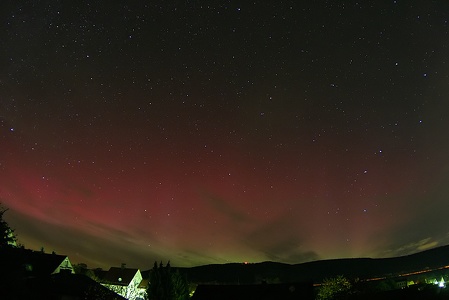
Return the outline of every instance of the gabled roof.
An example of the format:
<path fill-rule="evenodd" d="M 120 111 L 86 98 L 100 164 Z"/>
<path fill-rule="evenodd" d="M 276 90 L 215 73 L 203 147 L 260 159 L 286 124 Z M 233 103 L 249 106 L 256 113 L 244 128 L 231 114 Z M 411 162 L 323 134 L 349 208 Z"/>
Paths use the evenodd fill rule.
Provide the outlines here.
<path fill-rule="evenodd" d="M 141 272 L 137 269 L 131 268 L 115 267 L 111 267 L 108 272 L 107 271 L 102 280 L 105 283 L 117 285 L 122 285 L 126 286 L 129 285 L 135 276 L 137 272 Z"/>
<path fill-rule="evenodd" d="M 51 274 L 63 263 L 67 256 L 52 254 L 48 254 L 31 250 L 18 248 L 2 248 L 0 251 L 0 263 L 3 269 L 12 275 L 12 273 L 26 277 L 33 277 L 46 276 Z"/>

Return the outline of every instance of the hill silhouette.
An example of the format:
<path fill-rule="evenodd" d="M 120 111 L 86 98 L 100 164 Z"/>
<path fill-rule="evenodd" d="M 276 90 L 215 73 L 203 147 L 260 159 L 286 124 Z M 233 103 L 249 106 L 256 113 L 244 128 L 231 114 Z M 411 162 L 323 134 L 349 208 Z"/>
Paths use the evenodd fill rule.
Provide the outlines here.
<path fill-rule="evenodd" d="M 215 264 L 186 268 L 176 268 L 187 277 L 189 282 L 202 283 L 229 284 L 246 284 L 259 283 L 263 281 L 276 283 L 281 282 L 298 282 L 305 281 L 317 283 L 321 282 L 326 278 L 334 277 L 338 275 L 343 275 L 350 278 L 354 278 L 367 279 L 381 277 L 394 277 L 402 274 L 424 270 L 430 270 L 449 265 L 449 245 L 447 245 L 410 255 L 391 258 L 356 258 L 323 260 L 297 264 L 289 264 L 273 262 L 265 262 L 250 264 L 237 263 L 221 264 Z"/>

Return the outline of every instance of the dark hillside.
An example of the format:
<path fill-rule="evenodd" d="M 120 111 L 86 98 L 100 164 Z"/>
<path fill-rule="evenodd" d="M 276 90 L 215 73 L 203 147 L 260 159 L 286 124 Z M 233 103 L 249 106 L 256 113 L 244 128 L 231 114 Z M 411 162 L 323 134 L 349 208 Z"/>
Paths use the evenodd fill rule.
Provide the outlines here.
<path fill-rule="evenodd" d="M 190 282 L 203 283 L 247 284 L 258 283 L 263 281 L 272 282 L 291 282 L 306 281 L 321 282 L 324 278 L 333 277 L 337 275 L 344 275 L 351 278 L 355 278 L 366 279 L 376 277 L 393 276 L 411 272 L 438 268 L 449 265 L 449 246 L 444 246 L 406 256 L 392 258 L 378 259 L 364 258 L 342 259 L 324 260 L 292 265 L 272 262 L 266 262 L 251 264 L 244 264 L 234 263 L 218 265 L 208 265 L 189 268 L 178 268 L 181 273 L 185 274 Z"/>

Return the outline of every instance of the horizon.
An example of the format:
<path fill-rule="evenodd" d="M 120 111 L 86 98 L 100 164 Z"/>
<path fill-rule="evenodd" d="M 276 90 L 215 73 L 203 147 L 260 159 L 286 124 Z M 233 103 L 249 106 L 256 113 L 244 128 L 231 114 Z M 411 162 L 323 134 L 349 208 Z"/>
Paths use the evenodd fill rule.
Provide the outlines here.
<path fill-rule="evenodd" d="M 186 266 L 231 262 L 258 261 L 298 262 L 344 257 L 393 257 L 448 244 L 449 140 L 446 133 L 449 128 L 449 68 L 449 1 L 328 2 L 300 3 L 289 1 L 246 3 L 232 0 L 218 3 L 182 2 L 91 3 L 83 1 L 75 3 L 20 1 L 2 3 L 0 19 L 6 28 L 0 34 L 4 47 L 0 51 L 0 200 L 9 210 L 5 217 L 26 247 L 67 254 L 73 261 L 96 266 L 120 265 L 124 260 L 130 266 L 169 260 L 175 265 Z"/>
<path fill-rule="evenodd" d="M 207 266 L 214 265 L 221 265 L 232 264 L 245 265 L 260 264 L 269 263 L 291 265 L 298 265 L 317 262 L 332 261 L 341 260 L 364 259 L 376 260 L 389 259 L 393 259 L 411 256 L 420 254 L 429 251 L 435 250 L 439 248 L 449 247 L 449 244 L 444 245 L 440 245 L 426 249 L 417 251 L 412 253 L 395 256 L 377 257 L 344 257 L 326 258 L 314 260 L 299 262 L 289 262 L 272 261 L 268 260 L 264 261 L 233 261 L 218 263 L 212 263 L 195 265 L 183 266 L 173 265 L 169 259 L 157 261 L 152 262 L 154 263 L 163 263 L 165 264 L 169 262 L 172 267 L 177 268 L 191 268 Z M 88 269 L 98 269 L 98 268 L 106 270 L 112 267 L 124 266 L 128 267 L 128 264 L 124 261 L 120 263 L 113 265 L 108 265 L 101 266 L 97 265 L 93 266 L 89 265 L 84 262 L 75 262 L 71 260 L 72 265 L 82 264 L 86 265 Z M 18 247 L 23 247 L 23 249 L 35 252 L 39 252 L 47 254 L 54 254 L 58 255 L 67 256 L 70 260 L 70 256 L 63 253 L 51 252 L 47 252 L 45 248 L 38 249 L 34 249 L 28 248 L 24 245 L 20 243 L 20 240 L 18 240 Z M 144 271 L 153 269 L 152 267 L 148 268 L 143 268 L 136 266 L 131 267 Z"/>

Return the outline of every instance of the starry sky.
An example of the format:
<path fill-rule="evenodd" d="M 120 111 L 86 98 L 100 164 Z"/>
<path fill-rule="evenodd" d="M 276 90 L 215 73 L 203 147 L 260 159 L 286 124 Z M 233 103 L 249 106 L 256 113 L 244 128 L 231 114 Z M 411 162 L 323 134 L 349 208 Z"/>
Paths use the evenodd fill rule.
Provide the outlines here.
<path fill-rule="evenodd" d="M 388 257 L 408 254 L 449 243 L 449 114 L 449 2 L 441 0 L 335 1 L 102 1 L 1 1 L 0 15 L 0 202 L 10 210 L 4 216 L 16 231 L 19 241 L 28 248 L 68 255 L 73 263 L 84 262 L 90 267 L 129 266 L 149 269 L 155 260 L 171 261 L 174 266 L 192 266 L 213 263 L 274 261 L 290 263 L 341 257 Z"/>

